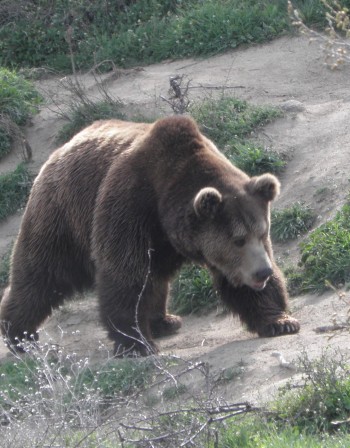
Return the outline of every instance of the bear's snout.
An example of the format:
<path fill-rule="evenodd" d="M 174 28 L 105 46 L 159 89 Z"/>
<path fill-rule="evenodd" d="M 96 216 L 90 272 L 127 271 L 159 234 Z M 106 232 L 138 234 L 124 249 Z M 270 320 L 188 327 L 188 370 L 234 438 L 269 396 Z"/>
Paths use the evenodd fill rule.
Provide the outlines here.
<path fill-rule="evenodd" d="M 268 280 L 271 276 L 273 273 L 273 271 L 271 267 L 266 267 L 257 271 L 253 274 L 252 279 L 253 280 L 250 285 L 252 288 L 259 291 L 264 289 Z"/>
<path fill-rule="evenodd" d="M 273 271 L 271 267 L 267 267 L 262 269 L 261 269 L 254 274 L 254 279 L 258 282 L 265 282 L 273 273 Z"/>

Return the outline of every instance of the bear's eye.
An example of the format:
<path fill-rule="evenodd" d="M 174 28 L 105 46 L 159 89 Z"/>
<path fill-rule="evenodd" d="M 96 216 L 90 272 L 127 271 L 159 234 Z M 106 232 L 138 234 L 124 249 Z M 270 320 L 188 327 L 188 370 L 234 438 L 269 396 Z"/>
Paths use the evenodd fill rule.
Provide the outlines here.
<path fill-rule="evenodd" d="M 246 242 L 245 238 L 238 238 L 240 239 L 236 239 L 234 242 L 234 244 L 238 247 L 243 247 Z"/>

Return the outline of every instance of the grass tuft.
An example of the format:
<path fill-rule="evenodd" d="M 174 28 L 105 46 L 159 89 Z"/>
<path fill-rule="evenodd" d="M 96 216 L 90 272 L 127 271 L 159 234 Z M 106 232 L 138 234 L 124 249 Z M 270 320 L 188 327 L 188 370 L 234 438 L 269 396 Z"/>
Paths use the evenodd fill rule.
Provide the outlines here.
<path fill-rule="evenodd" d="M 38 105 L 42 102 L 42 97 L 35 89 L 33 85 L 22 77 L 18 75 L 13 71 L 4 68 L 0 68 L 0 113 L 7 116 L 18 125 L 22 125 L 25 124 L 30 115 L 37 112 Z"/>
<path fill-rule="evenodd" d="M 225 154 L 232 163 L 250 176 L 256 176 L 267 172 L 276 174 L 282 171 L 286 164 L 285 160 L 282 160 L 279 154 L 273 151 L 269 150 L 249 144 L 243 144 L 239 143 L 232 146 Z"/>
<path fill-rule="evenodd" d="M 300 356 L 299 361 L 300 368 L 304 373 L 302 386 L 299 390 L 291 389 L 288 386 L 282 389 L 279 398 L 272 406 L 272 410 L 276 412 L 283 421 L 287 421 L 294 426 L 301 432 L 305 430 L 310 433 L 321 432 L 332 432 L 336 427 L 334 422 L 348 419 L 350 408 L 350 392 L 349 367 L 345 358 L 339 353 L 331 353 L 326 349 L 319 359 L 311 360 L 305 352 Z"/>
<path fill-rule="evenodd" d="M 336 286 L 339 284 L 345 284 L 350 281 L 350 204 L 346 204 L 336 215 L 333 219 L 323 224 L 308 235 L 307 239 L 300 244 L 301 254 L 301 259 L 300 264 L 302 276 L 302 288 L 305 290 L 324 290 L 328 282 Z"/>
<path fill-rule="evenodd" d="M 311 209 L 298 202 L 289 207 L 281 210 L 273 210 L 271 214 L 271 235 L 273 240 L 281 242 L 297 238 L 308 231 L 312 226 L 315 220 L 315 217 Z"/>
<path fill-rule="evenodd" d="M 222 96 L 218 99 L 211 98 L 192 106 L 190 111 L 192 115 L 200 124 L 204 133 L 211 139 L 222 149 L 233 141 L 236 143 L 248 136 L 257 128 L 281 116 L 281 111 L 275 108 L 266 106 L 254 106 L 245 101 L 232 97 Z"/>
<path fill-rule="evenodd" d="M 281 111 L 275 108 L 266 106 L 257 106 L 251 105 L 245 101 L 236 98 L 223 96 L 218 99 L 208 99 L 201 103 L 192 106 L 191 113 L 200 125 L 204 134 L 214 141 L 232 163 L 250 175 L 258 175 L 266 172 L 277 173 L 284 169 L 285 163 L 277 153 L 273 151 L 267 150 L 246 141 L 247 136 L 249 137 L 256 129 L 281 116 Z"/>
<path fill-rule="evenodd" d="M 172 287 L 172 295 L 171 308 L 174 313 L 184 315 L 194 313 L 203 313 L 209 311 L 217 306 L 217 296 L 214 290 L 210 276 L 207 270 L 193 265 L 189 266 L 186 266 L 181 270 Z"/>
<path fill-rule="evenodd" d="M 13 243 L 12 243 L 5 253 L 0 259 L 0 289 L 6 286 L 7 286 L 9 279 L 10 266 L 11 260 L 11 256 L 13 247 Z"/>
<path fill-rule="evenodd" d="M 69 122 L 62 127 L 57 136 L 56 139 L 58 143 L 63 143 L 69 140 L 82 129 L 97 120 L 116 118 L 121 119 L 125 118 L 124 114 L 121 111 L 121 104 L 117 102 L 107 101 L 96 102 L 88 101 L 81 104 L 73 105 L 69 113 Z"/>
<path fill-rule="evenodd" d="M 31 177 L 25 164 L 21 162 L 13 172 L 0 175 L 0 222 L 6 218 L 11 214 L 15 212 L 19 209 L 24 206 L 29 194 L 31 186 Z"/>

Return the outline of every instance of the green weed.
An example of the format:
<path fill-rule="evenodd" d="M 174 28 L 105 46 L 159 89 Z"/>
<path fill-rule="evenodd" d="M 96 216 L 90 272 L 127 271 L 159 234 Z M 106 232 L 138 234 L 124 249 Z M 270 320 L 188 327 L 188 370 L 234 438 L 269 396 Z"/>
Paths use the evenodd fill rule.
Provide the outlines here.
<path fill-rule="evenodd" d="M 24 205 L 29 194 L 31 183 L 31 178 L 25 164 L 21 162 L 13 172 L 0 175 L 0 221 L 4 220 L 8 216 L 16 211 Z"/>
<path fill-rule="evenodd" d="M 185 266 L 180 272 L 172 287 L 172 295 L 171 308 L 174 313 L 185 315 L 185 314 L 206 312 L 214 308 L 217 304 L 217 295 L 213 288 L 212 282 L 207 270 L 196 266 L 190 265 L 192 266 Z"/>
<path fill-rule="evenodd" d="M 276 118 L 282 115 L 278 109 L 266 106 L 254 106 L 245 101 L 230 97 L 222 96 L 218 99 L 208 99 L 191 107 L 191 113 L 201 126 L 203 132 L 219 146 L 223 150 L 227 144 L 230 146 L 242 142 L 242 139 L 248 136 L 258 127 L 262 126 Z"/>
<path fill-rule="evenodd" d="M 285 167 L 286 163 L 279 155 L 279 154 L 273 151 L 264 149 L 250 144 L 243 144 L 239 143 L 233 145 L 226 151 L 226 155 L 233 164 L 251 176 L 259 175 L 268 172 L 277 174 Z"/>
<path fill-rule="evenodd" d="M 18 361 L 19 362 L 8 361 L 0 364 L 0 408 L 5 402 L 9 398 L 15 401 L 25 394 L 30 392 L 33 393 L 35 388 L 35 370 L 38 365 L 34 359 L 28 359 L 30 360 Z"/>
<path fill-rule="evenodd" d="M 271 214 L 271 235 L 274 241 L 284 242 L 285 241 L 297 238 L 308 231 L 312 226 L 315 220 L 315 217 L 311 209 L 298 202 L 289 207 L 279 210 L 273 210 Z"/>
<path fill-rule="evenodd" d="M 86 101 L 80 104 L 76 104 L 72 106 L 70 111 L 68 114 L 70 121 L 62 127 L 57 136 L 57 143 L 63 143 L 69 140 L 77 133 L 85 127 L 97 120 L 114 118 L 121 119 L 125 118 L 123 113 L 121 111 L 121 106 L 119 102 L 105 101 L 98 102 Z"/>
<path fill-rule="evenodd" d="M 4 156 L 10 152 L 11 148 L 11 143 L 12 143 L 10 134 L 8 132 L 6 129 L 1 127 L 1 122 L 0 124 L 0 159 Z"/>
<path fill-rule="evenodd" d="M 253 420 L 249 422 L 237 424 L 228 427 L 223 436 L 221 446 L 223 448 L 302 448 L 348 448 L 350 441 L 350 436 L 342 433 L 337 435 L 321 434 L 307 434 L 301 431 L 296 427 L 291 426 L 287 423 L 284 423 L 284 428 L 279 427 L 276 423 L 265 423 L 258 420 Z"/>
<path fill-rule="evenodd" d="M 0 64 L 8 66 L 20 65 L 33 66 L 43 65 L 60 70 L 67 70 L 71 69 L 70 50 L 74 53 L 77 66 L 81 68 L 91 66 L 107 59 L 112 59 L 118 65 L 127 66 L 155 62 L 170 58 L 178 58 L 187 56 L 212 54 L 235 48 L 239 45 L 267 41 L 291 29 L 288 17 L 286 2 L 281 0 L 272 1 L 210 0 L 204 1 L 192 0 L 185 2 L 178 0 L 169 0 L 161 2 L 154 0 L 139 0 L 135 2 L 118 2 L 107 0 L 97 3 L 90 0 L 58 0 L 54 2 L 43 1 L 38 5 L 33 2 L 28 2 L 15 17 L 11 16 L 13 10 L 8 10 L 0 30 Z M 295 1 L 295 6 L 300 10 L 307 23 L 324 23 L 324 8 L 320 1 Z M 67 38 L 68 28 L 71 38 Z"/>
<path fill-rule="evenodd" d="M 173 400 L 184 394 L 188 391 L 188 387 L 184 384 L 180 384 L 176 386 L 172 386 L 164 389 L 163 394 L 162 394 L 164 399 L 169 400 Z"/>
<path fill-rule="evenodd" d="M 4 68 L 0 68 L 0 114 L 8 117 L 18 125 L 23 125 L 32 113 L 36 113 L 38 105 L 42 102 L 42 98 L 31 83 L 15 73 L 15 72 Z"/>
<path fill-rule="evenodd" d="M 323 432 L 332 432 L 336 426 L 334 422 L 346 420 L 348 418 L 350 410 L 350 390 L 349 367 L 345 359 L 338 353 L 331 353 L 325 350 L 318 360 L 310 360 L 305 352 L 300 356 L 299 363 L 301 368 L 304 372 L 303 383 L 302 387 L 296 391 L 295 389 L 289 390 L 288 386 L 281 391 L 278 399 L 272 406 L 272 410 L 274 410 L 282 420 L 287 421 L 294 426 L 300 431 L 307 431 L 308 433 Z"/>
<path fill-rule="evenodd" d="M 302 270 L 298 267 L 292 266 L 288 266 L 284 268 L 283 267 L 283 272 L 287 281 L 287 287 L 288 291 L 291 296 L 295 296 L 301 293 L 302 293 L 303 289 L 302 284 L 303 286 L 303 275 Z"/>
<path fill-rule="evenodd" d="M 201 126 L 203 132 L 211 139 L 215 142 L 233 164 L 250 175 L 257 175 L 267 172 L 276 173 L 281 171 L 286 164 L 277 153 L 246 142 L 245 138 L 250 135 L 253 131 L 280 116 L 281 112 L 278 109 L 266 106 L 263 107 L 251 105 L 245 101 L 230 97 L 223 96 L 218 99 L 208 99 L 201 103 L 192 106 L 191 113 Z"/>
<path fill-rule="evenodd" d="M 289 384 L 279 391 L 278 398 L 268 405 L 267 414 L 254 415 L 243 420 L 234 420 L 221 434 L 222 439 L 220 445 L 224 448 L 233 448 L 237 447 L 246 448 L 287 448 L 291 447 L 300 448 L 333 448 L 331 447 L 346 448 L 350 442 L 350 436 L 344 431 L 339 430 L 341 423 L 347 420 L 350 410 L 350 391 L 349 366 L 341 354 L 324 351 L 321 357 L 316 360 L 310 360 L 306 352 L 301 355 L 298 362 L 300 369 L 304 372 L 301 385 L 296 389 Z"/>
<path fill-rule="evenodd" d="M 336 215 L 333 219 L 325 223 L 309 234 L 306 240 L 300 243 L 301 257 L 300 265 L 303 278 L 302 289 L 321 290 L 325 289 L 325 282 L 327 281 L 337 286 L 340 283 L 344 284 L 350 280 L 350 205 L 346 204 Z"/>
<path fill-rule="evenodd" d="M 74 394 L 84 394 L 86 390 L 94 390 L 106 397 L 112 397 L 116 394 L 128 395 L 140 389 L 145 388 L 150 381 L 154 370 L 154 365 L 151 360 L 129 359 L 124 359 L 117 361 L 111 361 L 107 363 L 100 369 L 83 369 L 79 375 L 75 378 Z"/>
<path fill-rule="evenodd" d="M 11 257 L 13 245 L 12 243 L 10 247 L 1 258 L 0 261 L 0 289 L 3 287 L 7 286 L 9 278 L 10 266 Z"/>

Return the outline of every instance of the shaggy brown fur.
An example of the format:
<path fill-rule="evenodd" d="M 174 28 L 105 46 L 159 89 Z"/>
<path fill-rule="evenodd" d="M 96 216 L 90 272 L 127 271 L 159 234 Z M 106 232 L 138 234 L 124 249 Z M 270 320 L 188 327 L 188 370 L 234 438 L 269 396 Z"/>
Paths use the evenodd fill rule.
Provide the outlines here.
<path fill-rule="evenodd" d="M 298 332 L 299 323 L 286 315 L 287 297 L 283 279 L 273 260 L 269 236 L 269 204 L 279 192 L 279 182 L 270 174 L 251 178 L 233 166 L 199 130 L 191 118 L 173 117 L 160 120 L 153 124 L 134 124 L 115 120 L 95 122 L 55 152 L 41 170 L 33 186 L 13 254 L 10 281 L 1 303 L 0 315 L 2 332 L 8 344 L 15 349 L 19 339 L 31 336 L 37 340 L 37 328 L 63 300 L 74 293 L 95 286 L 99 298 L 101 319 L 115 345 L 116 355 L 135 351 L 142 355 L 157 351 L 152 336 L 172 333 L 181 326 L 181 318 L 167 314 L 166 306 L 169 282 L 186 259 L 207 266 L 212 272 L 216 286 L 224 301 L 248 326 L 249 330 L 264 336 Z"/>

